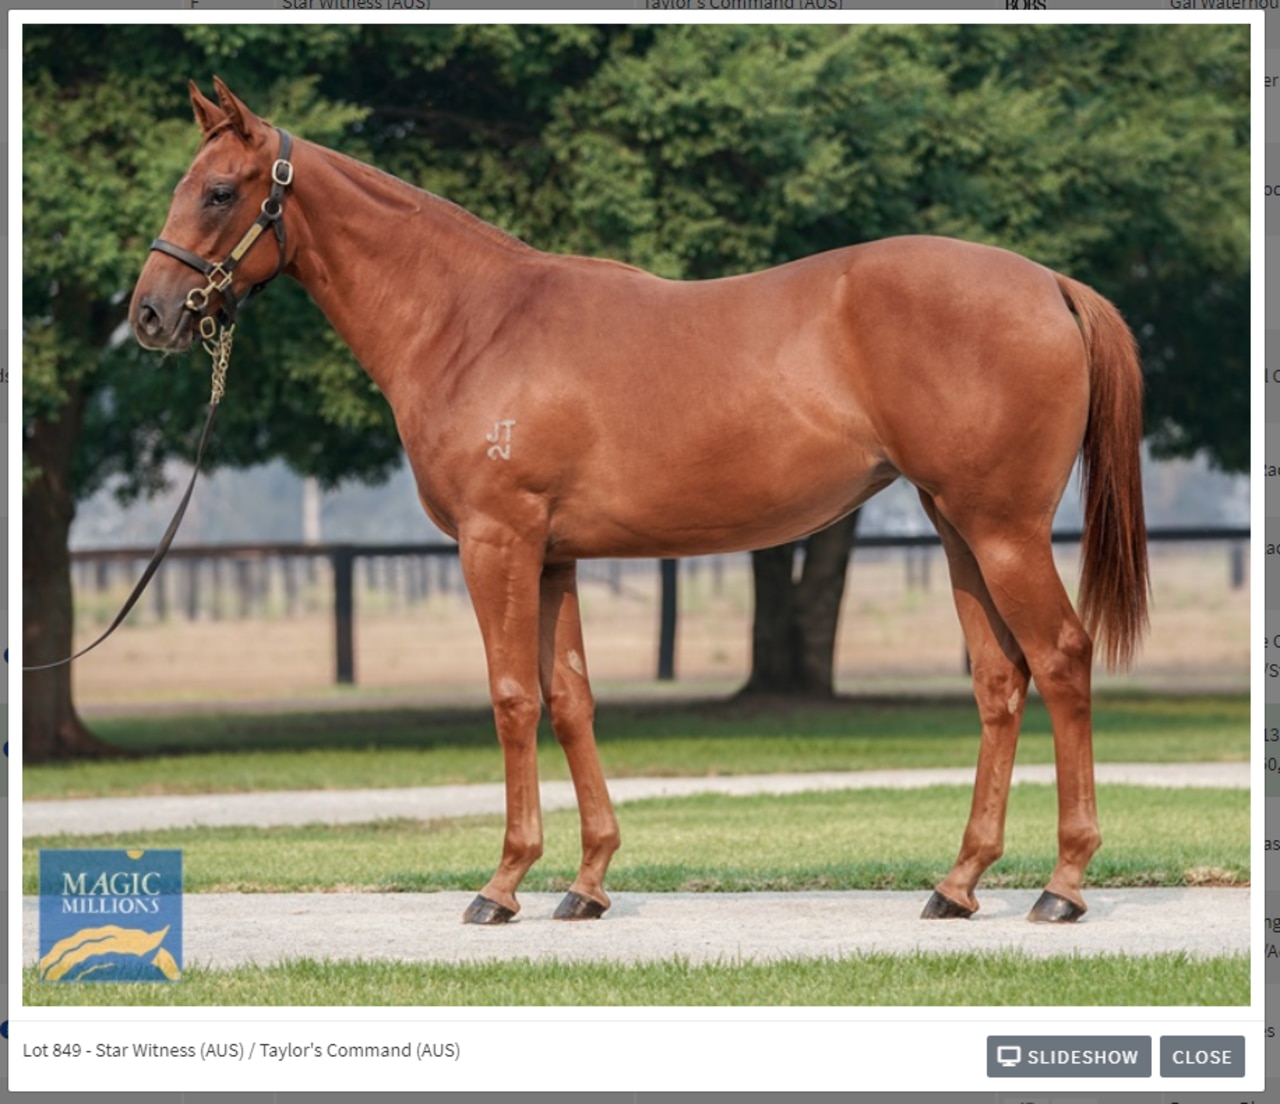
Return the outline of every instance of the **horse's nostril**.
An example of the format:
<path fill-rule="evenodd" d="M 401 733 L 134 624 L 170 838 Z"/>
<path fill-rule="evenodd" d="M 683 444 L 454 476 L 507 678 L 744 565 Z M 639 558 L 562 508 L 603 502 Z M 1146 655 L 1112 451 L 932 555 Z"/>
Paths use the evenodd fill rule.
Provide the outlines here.
<path fill-rule="evenodd" d="M 160 314 L 145 300 L 139 306 L 137 319 L 140 330 L 148 336 L 155 336 L 160 328 Z"/>

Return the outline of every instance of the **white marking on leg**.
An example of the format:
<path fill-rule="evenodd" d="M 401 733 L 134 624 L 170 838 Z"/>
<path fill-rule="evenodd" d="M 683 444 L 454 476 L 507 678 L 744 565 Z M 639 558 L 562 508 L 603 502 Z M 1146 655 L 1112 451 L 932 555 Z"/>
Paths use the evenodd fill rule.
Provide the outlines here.
<path fill-rule="evenodd" d="M 581 656 L 573 649 L 569 649 L 567 653 L 566 660 L 568 665 L 571 670 L 580 676 L 585 675 L 585 667 Z"/>
<path fill-rule="evenodd" d="M 1020 701 L 1020 692 L 1016 688 L 1012 693 L 1007 704 L 1008 712 L 1012 715 L 1016 714 Z"/>

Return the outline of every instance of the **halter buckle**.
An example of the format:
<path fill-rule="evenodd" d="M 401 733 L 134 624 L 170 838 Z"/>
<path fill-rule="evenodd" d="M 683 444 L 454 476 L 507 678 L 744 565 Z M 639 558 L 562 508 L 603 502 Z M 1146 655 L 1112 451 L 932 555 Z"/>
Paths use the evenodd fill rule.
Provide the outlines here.
<path fill-rule="evenodd" d="M 210 269 L 208 276 L 210 290 L 223 291 L 232 281 L 232 273 L 223 267 L 223 263 L 215 262 Z"/>
<path fill-rule="evenodd" d="M 207 307 L 211 288 L 208 286 L 190 289 L 184 303 L 185 308 L 195 313 L 202 313 Z"/>
<path fill-rule="evenodd" d="M 274 183 L 282 187 L 287 187 L 292 183 L 294 172 L 293 164 L 289 161 L 282 158 L 276 160 L 272 165 L 271 178 Z"/>

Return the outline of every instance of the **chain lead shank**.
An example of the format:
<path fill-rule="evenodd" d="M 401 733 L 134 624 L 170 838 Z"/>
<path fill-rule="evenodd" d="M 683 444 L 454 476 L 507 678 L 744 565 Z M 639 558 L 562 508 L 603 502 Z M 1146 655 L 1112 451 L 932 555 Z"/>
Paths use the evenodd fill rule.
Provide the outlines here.
<path fill-rule="evenodd" d="M 212 362 L 211 394 L 210 401 L 211 405 L 217 405 L 224 396 L 226 379 L 235 327 L 233 324 L 220 328 L 215 339 L 207 339 L 202 342 L 205 351 L 210 355 Z"/>

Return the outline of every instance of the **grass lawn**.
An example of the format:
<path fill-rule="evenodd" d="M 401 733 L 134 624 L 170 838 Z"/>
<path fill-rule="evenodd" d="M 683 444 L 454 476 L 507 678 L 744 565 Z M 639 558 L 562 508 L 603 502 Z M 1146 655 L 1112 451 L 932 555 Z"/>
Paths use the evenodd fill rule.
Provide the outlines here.
<path fill-rule="evenodd" d="M 621 891 L 724 891 L 813 889 L 929 889 L 953 862 L 971 801 L 968 787 L 944 786 L 911 791 L 876 790 L 747 797 L 717 795 L 633 802 L 618 807 L 624 843 L 611 868 L 608 887 Z M 24 841 L 24 893 L 36 893 L 38 848 L 64 847 L 182 847 L 187 891 L 294 892 L 339 888 L 389 892 L 477 888 L 487 880 L 498 858 L 503 829 L 500 816 L 419 821 L 395 820 L 363 825 L 315 825 L 275 828 L 210 828 L 152 831 L 119 836 L 35 837 Z M 1088 884 L 1113 886 L 1247 884 L 1250 878 L 1249 793 L 1231 790 L 1176 790 L 1107 785 L 1098 789 L 1105 844 L 1090 866 Z M 983 879 L 985 886 L 1042 887 L 1054 865 L 1056 842 L 1056 791 L 1049 785 L 1016 786 L 1010 802 L 1006 854 Z M 546 853 L 522 885 L 529 891 L 566 889 L 576 871 L 579 846 L 577 812 L 561 811 L 545 816 Z"/>
<path fill-rule="evenodd" d="M 692 964 L 681 960 L 635 965 L 588 963 L 532 962 L 449 965 L 415 963 L 299 961 L 274 967 L 246 967 L 220 971 L 189 969 L 176 985 L 41 984 L 33 967 L 22 972 L 25 1005 L 368 1006 L 846 1006 L 969 1005 L 973 1006 L 1100 1005 L 1236 1005 L 1248 999 L 1249 957 L 1240 955 L 1200 959 L 1177 954 L 1136 957 L 1117 956 L 1036 958 L 1016 953 L 967 954 L 865 955 L 847 958 L 757 963 Z"/>
<path fill-rule="evenodd" d="M 25 798 L 301 789 L 373 788 L 501 781 L 502 764 L 488 710 L 431 712 L 397 709 L 287 714 L 198 715 L 100 720 L 93 727 L 106 739 L 138 756 L 129 759 L 26 767 L 22 773 Z M 609 777 L 712 775 L 973 765 L 977 755 L 978 719 L 970 700 L 847 699 L 826 705 L 782 705 L 767 709 L 729 701 L 692 705 L 601 707 L 597 720 L 600 754 Z M 1094 714 L 1096 758 L 1101 762 L 1244 761 L 1248 757 L 1249 707 L 1247 695 L 1192 697 L 1130 695 L 1099 697 Z M 1028 706 L 1018 756 L 1020 763 L 1052 763 L 1052 743 L 1047 714 L 1035 698 Z M 567 778 L 564 761 L 544 719 L 539 759 L 542 778 Z"/>

